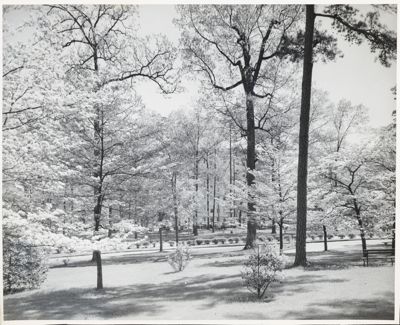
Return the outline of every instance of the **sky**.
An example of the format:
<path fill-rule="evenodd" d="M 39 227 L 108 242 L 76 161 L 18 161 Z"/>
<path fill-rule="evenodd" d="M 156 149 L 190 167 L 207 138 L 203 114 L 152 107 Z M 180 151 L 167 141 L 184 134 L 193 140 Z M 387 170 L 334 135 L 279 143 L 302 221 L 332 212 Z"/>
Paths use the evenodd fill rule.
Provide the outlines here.
<path fill-rule="evenodd" d="M 383 67 L 379 62 L 375 61 L 375 55 L 371 53 L 367 44 L 357 45 L 351 45 L 338 35 L 338 46 L 344 55 L 343 59 L 338 57 L 335 62 L 321 63 L 323 62 L 315 62 L 313 72 L 313 87 L 328 92 L 329 100 L 335 103 L 343 98 L 349 100 L 355 105 L 362 104 L 368 108 L 371 126 L 376 127 L 386 125 L 392 121 L 392 113 L 395 108 L 394 96 L 390 90 L 396 83 L 396 65 L 394 64 L 389 68 Z M 166 96 L 161 94 L 157 87 L 152 82 L 144 82 L 136 83 L 136 90 L 141 96 L 146 107 L 159 113 L 165 115 L 174 110 L 192 106 L 194 101 L 197 97 L 199 86 L 198 82 L 185 80 L 186 89 L 182 92 Z M 140 34 L 164 34 L 178 47 L 180 30 L 174 25 L 173 20 L 177 15 L 174 5 L 139 5 L 140 16 L 139 29 Z M 386 15 L 383 21 L 392 29 L 397 30 L 395 15 Z M 17 26 L 21 18 L 21 13 L 17 11 L 16 16 L 7 15 Z M 326 18 L 321 27 L 329 29 L 330 25 Z M 358 6 L 361 10 L 365 10 L 366 6 Z"/>
<path fill-rule="evenodd" d="M 390 90 L 396 83 L 396 63 L 389 68 L 384 67 L 375 59 L 375 55 L 371 54 L 367 44 L 357 45 L 351 45 L 342 38 L 338 36 L 338 46 L 344 54 L 344 58 L 337 58 L 335 62 L 324 63 L 320 62 L 314 63 L 313 76 L 313 87 L 327 91 L 329 95 L 329 99 L 335 103 L 343 98 L 349 100 L 355 105 L 362 104 L 368 108 L 371 126 L 376 127 L 386 125 L 392 121 L 392 114 L 396 104 L 394 96 Z M 140 27 L 142 32 L 147 34 L 156 33 L 165 33 L 170 40 L 177 44 L 179 39 L 179 29 L 173 24 L 173 20 L 177 15 L 173 5 L 148 5 L 140 7 Z M 185 93 L 171 95 L 165 99 L 152 84 L 146 83 L 138 86 L 138 90 L 142 97 L 143 101 L 147 107 L 162 114 L 166 114 L 175 109 L 184 108 L 190 105 L 198 92 L 199 83 L 189 83 Z M 383 17 L 385 25 L 397 31 L 396 20 L 396 15 Z M 326 21 L 322 26 L 327 29 L 331 26 Z"/>

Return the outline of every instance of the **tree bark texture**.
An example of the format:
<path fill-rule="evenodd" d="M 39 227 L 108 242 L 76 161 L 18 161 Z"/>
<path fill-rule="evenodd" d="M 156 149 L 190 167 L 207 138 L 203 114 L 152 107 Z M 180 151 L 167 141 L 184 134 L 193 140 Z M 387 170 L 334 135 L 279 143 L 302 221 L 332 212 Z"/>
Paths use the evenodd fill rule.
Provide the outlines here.
<path fill-rule="evenodd" d="M 247 123 L 247 169 L 246 178 L 248 189 L 248 198 L 247 215 L 248 219 L 247 226 L 247 234 L 246 243 L 244 249 L 249 249 L 254 247 L 254 242 L 256 239 L 256 233 L 257 225 L 255 215 L 255 209 L 254 198 L 252 192 L 252 187 L 254 183 L 255 178 L 253 172 L 255 169 L 255 132 L 254 109 L 254 100 L 252 94 L 247 92 L 246 97 Z"/>
<path fill-rule="evenodd" d="M 307 185 L 308 163 L 308 144 L 309 134 L 310 112 L 311 91 L 312 81 L 313 55 L 313 42 L 315 17 L 314 10 L 314 5 L 306 5 L 306 19 L 303 68 L 302 91 L 300 121 L 299 144 L 298 169 L 297 196 L 297 214 L 296 243 L 295 266 L 306 266 L 307 262 L 306 253 L 306 241 L 307 219 Z"/>

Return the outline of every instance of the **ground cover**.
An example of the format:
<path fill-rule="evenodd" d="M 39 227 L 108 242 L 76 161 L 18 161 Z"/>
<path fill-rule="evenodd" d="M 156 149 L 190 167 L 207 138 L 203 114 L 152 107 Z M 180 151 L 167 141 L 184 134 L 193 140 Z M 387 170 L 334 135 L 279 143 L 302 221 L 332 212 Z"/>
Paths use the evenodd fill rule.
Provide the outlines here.
<path fill-rule="evenodd" d="M 95 267 L 86 261 L 73 261 L 66 267 L 57 267 L 50 270 L 48 278 L 41 289 L 6 296 L 4 300 L 5 320 L 32 319 L 181 319 L 189 320 L 211 319 L 393 319 L 394 305 L 394 269 L 390 264 L 362 267 L 360 248 L 358 241 L 336 244 L 329 252 L 321 252 L 319 247 L 310 248 L 309 259 L 311 263 L 310 268 L 290 268 L 285 270 L 286 278 L 282 283 L 275 283 L 267 293 L 264 300 L 258 301 L 243 287 L 240 275 L 243 261 L 248 253 L 235 246 L 219 250 L 206 249 L 195 251 L 193 259 L 183 272 L 174 272 L 166 261 L 166 253 L 160 253 L 129 255 L 115 255 L 106 259 L 103 268 L 105 290 L 95 291 Z M 289 258 L 293 258 L 293 253 L 288 251 Z"/>

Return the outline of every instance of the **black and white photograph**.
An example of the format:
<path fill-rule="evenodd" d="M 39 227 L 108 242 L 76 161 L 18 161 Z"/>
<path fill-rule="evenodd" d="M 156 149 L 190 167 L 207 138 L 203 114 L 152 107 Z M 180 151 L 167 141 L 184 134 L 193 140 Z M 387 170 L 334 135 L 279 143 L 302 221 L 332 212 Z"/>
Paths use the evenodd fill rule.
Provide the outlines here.
<path fill-rule="evenodd" d="M 82 1 L 2 4 L 2 302 L 0 323 L 9 324 L 206 324 L 399 324 L 400 303 L 396 227 L 396 125 L 397 3 L 275 3 L 268 1 L 231 2 L 143 1 L 94 3 Z"/>

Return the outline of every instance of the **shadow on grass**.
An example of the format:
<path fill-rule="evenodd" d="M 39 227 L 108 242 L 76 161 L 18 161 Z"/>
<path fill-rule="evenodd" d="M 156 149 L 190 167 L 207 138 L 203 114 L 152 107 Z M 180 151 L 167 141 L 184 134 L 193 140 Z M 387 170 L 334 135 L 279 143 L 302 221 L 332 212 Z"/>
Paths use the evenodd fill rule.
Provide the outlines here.
<path fill-rule="evenodd" d="M 9 295 L 4 298 L 5 320 L 42 319 L 72 319 L 76 318 L 93 319 L 107 319 L 115 317 L 125 317 L 129 315 L 131 318 L 143 316 L 155 317 L 164 312 L 166 308 L 161 304 L 166 301 L 211 300 L 216 304 L 234 294 L 241 286 L 241 279 L 237 276 L 216 276 L 212 277 L 203 275 L 194 277 L 187 277 L 170 282 L 157 285 L 149 284 L 144 284 L 122 287 L 109 287 L 102 290 L 88 289 L 74 289 L 45 292 L 37 291 L 27 295 Z"/>
<path fill-rule="evenodd" d="M 188 276 L 177 280 L 156 285 L 150 284 L 142 284 L 123 287 L 108 287 L 103 290 L 88 289 L 74 289 L 45 292 L 37 291 L 27 295 L 12 295 L 4 297 L 5 320 L 44 319 L 109 319 L 117 317 L 136 319 L 143 317 L 158 317 L 164 313 L 168 307 L 168 303 L 190 301 L 200 303 L 196 308 L 204 310 L 204 319 L 209 319 L 210 315 L 207 311 L 220 304 L 249 303 L 260 303 L 260 308 L 266 307 L 270 303 L 284 296 L 290 296 L 315 290 L 314 284 L 319 282 L 334 283 L 347 281 L 339 278 L 329 279 L 322 275 L 312 273 L 288 277 L 281 283 L 273 283 L 268 290 L 264 299 L 260 301 L 244 287 L 240 275 L 220 276 L 201 275 L 192 277 Z M 378 297 L 374 300 L 340 301 L 329 301 L 328 298 L 319 304 L 315 304 L 299 313 L 289 311 L 284 318 L 293 319 L 359 319 L 390 319 L 393 314 L 393 294 L 388 293 L 385 297 Z M 241 315 L 226 315 L 230 319 L 262 319 L 265 315 L 255 313 Z M 179 319 L 179 310 L 175 315 Z"/>
<path fill-rule="evenodd" d="M 394 297 L 393 292 L 385 292 L 380 296 L 373 299 L 361 299 L 335 301 L 329 300 L 313 305 L 299 312 L 288 312 L 285 316 L 285 318 L 292 319 L 326 319 L 324 320 L 333 319 L 360 319 L 383 320 L 394 320 Z"/>

